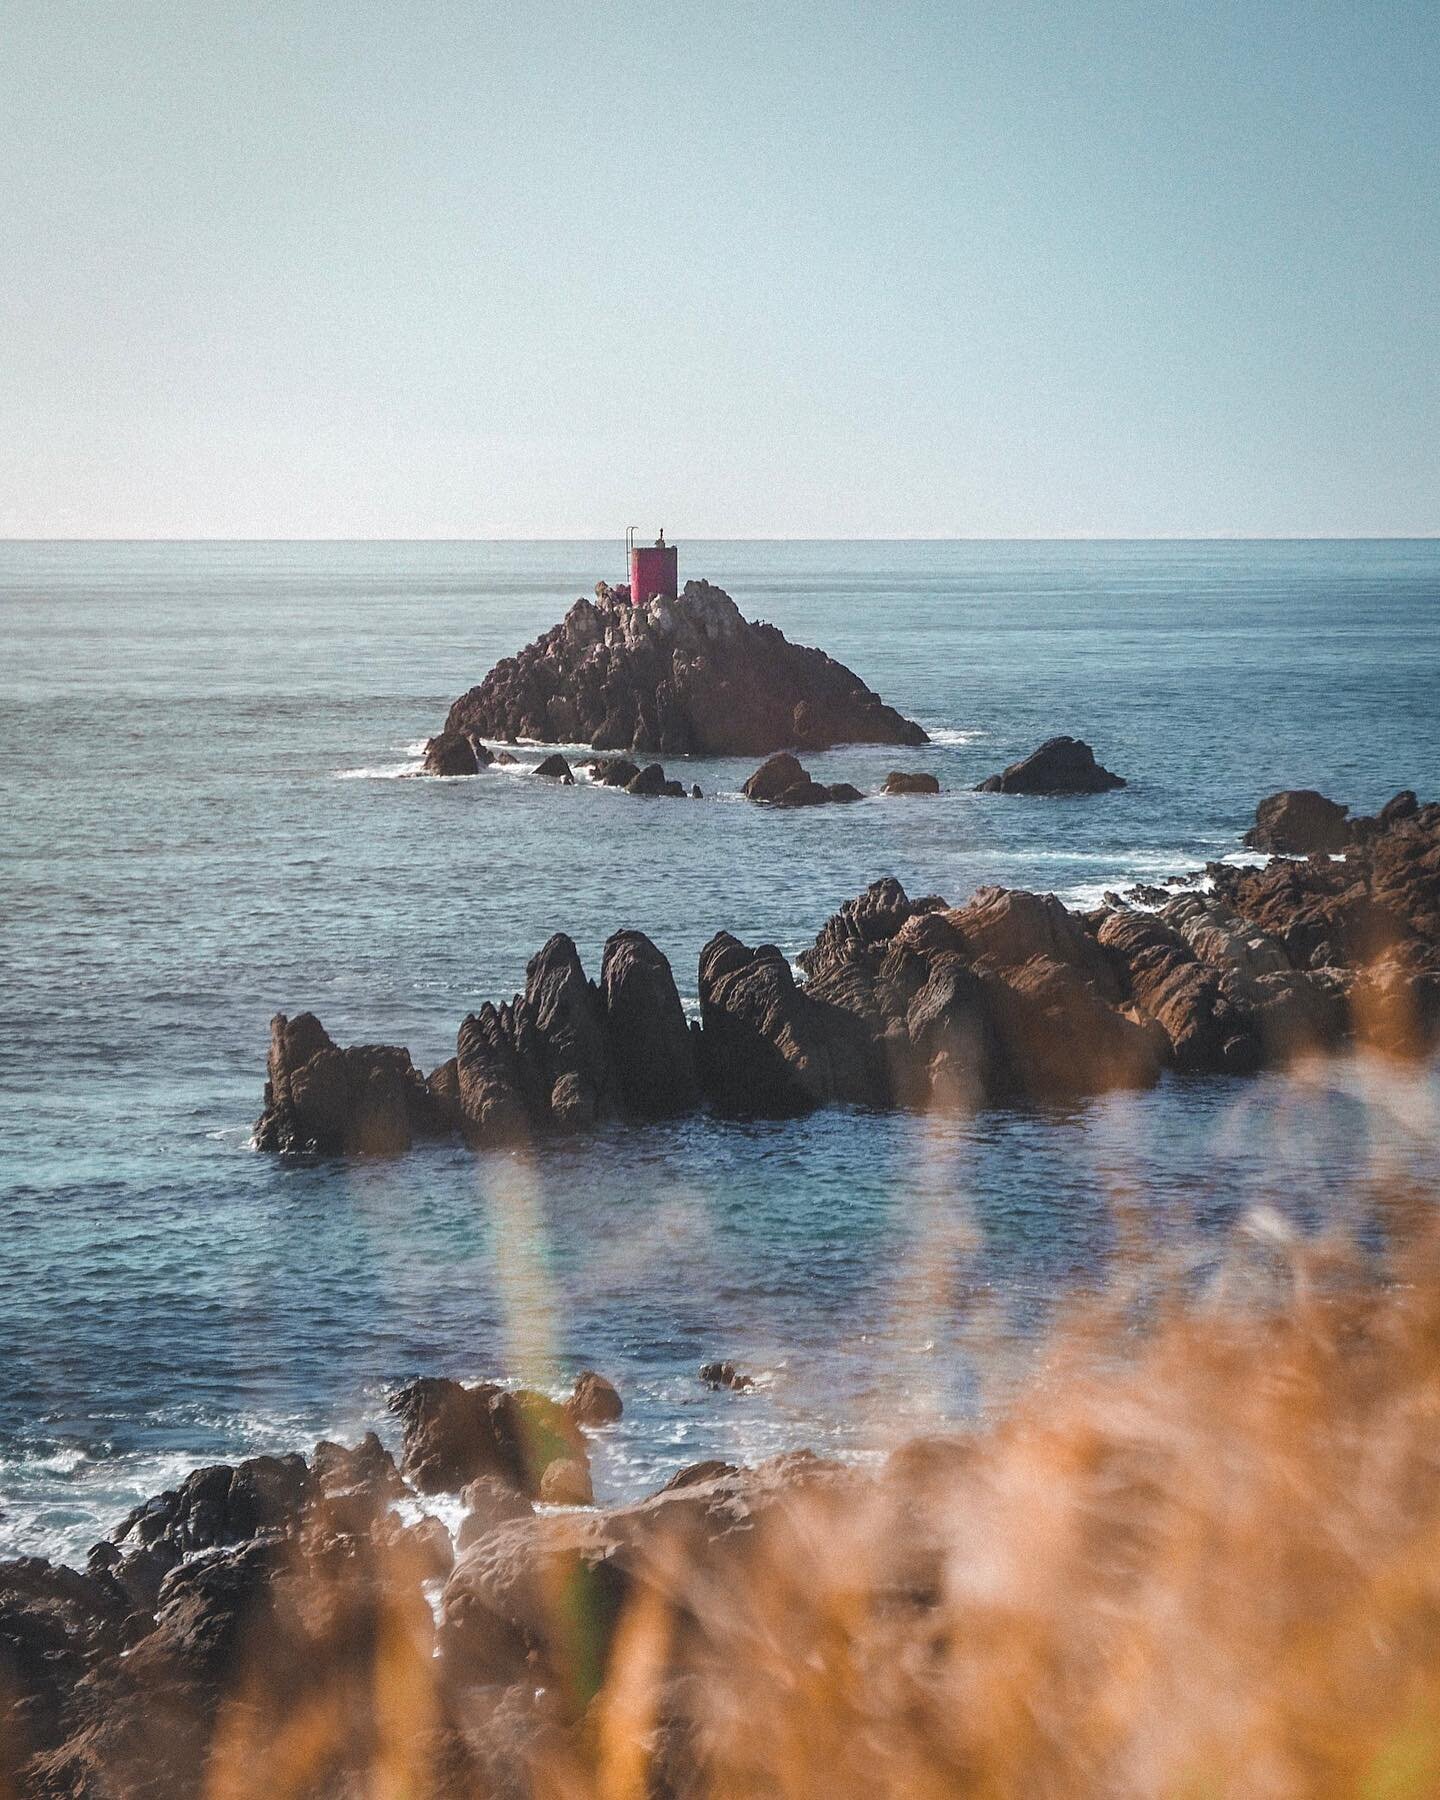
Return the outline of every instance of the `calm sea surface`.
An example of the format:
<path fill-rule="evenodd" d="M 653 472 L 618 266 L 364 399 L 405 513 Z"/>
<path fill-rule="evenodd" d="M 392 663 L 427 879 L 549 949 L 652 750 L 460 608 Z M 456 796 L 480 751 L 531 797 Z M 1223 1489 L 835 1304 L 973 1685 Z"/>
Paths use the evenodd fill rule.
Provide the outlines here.
<path fill-rule="evenodd" d="M 701 945 L 719 927 L 798 952 L 837 905 L 881 873 L 957 900 L 989 880 L 1053 891 L 1072 904 L 1230 852 L 1264 792 L 1304 784 L 1370 810 L 1403 785 L 1440 797 L 1440 543 L 684 543 L 681 573 L 717 580 L 746 611 L 832 652 L 933 733 L 928 751 L 843 750 L 809 760 L 820 778 L 873 786 L 895 762 L 936 772 L 945 794 L 780 816 L 737 801 L 745 763 L 676 764 L 706 803 L 649 802 L 498 773 L 451 784 L 398 779 L 455 696 L 622 562 L 607 544 L 0 544 L 0 835 L 5 861 L 0 1046 L 0 1548 L 76 1556 L 132 1503 L 195 1464 L 381 1423 L 386 1388 L 418 1372 L 559 1381 L 589 1363 L 619 1382 L 628 1411 L 596 1459 L 602 1498 L 635 1493 L 702 1455 L 750 1457 L 800 1443 L 860 1453 L 993 1396 L 1058 1294 L 1098 1279 L 1118 1229 L 1163 1246 L 1260 1205 L 1311 1217 L 1358 1180 L 1433 1170 L 1433 1085 L 1377 1093 L 1353 1067 L 1313 1084 L 1198 1082 L 1055 1113 L 996 1112 L 953 1122 L 832 1113 L 775 1126 L 692 1122 L 482 1157 L 440 1146 L 389 1164 L 288 1164 L 250 1151 L 271 1012 L 313 1008 L 340 1041 L 403 1041 L 427 1069 L 449 1054 L 463 1012 L 520 986 L 527 957 L 557 928 L 572 934 L 593 973 L 611 930 L 641 927 L 667 952 L 688 998 Z M 1111 796 L 1066 802 L 974 795 L 971 784 L 1060 730 L 1084 736 L 1132 785 Z M 704 1395 L 696 1365 L 726 1354 L 765 1375 L 755 1395 Z"/>

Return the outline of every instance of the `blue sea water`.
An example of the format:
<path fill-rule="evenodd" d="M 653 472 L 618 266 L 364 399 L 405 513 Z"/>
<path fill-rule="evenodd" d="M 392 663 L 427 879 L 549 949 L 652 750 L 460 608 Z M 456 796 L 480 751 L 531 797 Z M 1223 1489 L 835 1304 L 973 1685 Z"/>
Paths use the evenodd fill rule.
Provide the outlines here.
<path fill-rule="evenodd" d="M 871 787 L 894 765 L 933 769 L 944 794 L 782 815 L 737 800 L 748 764 L 704 760 L 673 768 L 705 789 L 705 803 L 649 802 L 497 772 L 455 783 L 399 780 L 453 698 L 621 563 L 613 543 L 0 544 L 0 831 L 5 869 L 0 1055 L 0 1550 L 76 1556 L 131 1504 L 198 1463 L 383 1424 L 386 1389 L 417 1372 L 561 1382 L 588 1363 L 618 1381 L 628 1409 L 596 1453 L 601 1497 L 636 1494 L 700 1455 L 751 1457 L 801 1443 L 859 1454 L 1000 1394 L 1057 1297 L 1101 1280 L 1113 1246 L 1204 1244 L 1253 1207 L 1314 1219 L 1362 1183 L 1433 1172 L 1435 1084 L 1382 1084 L 1349 1063 L 1308 1082 L 1166 1082 L 1154 1092 L 1051 1112 L 994 1111 L 954 1121 L 832 1113 L 784 1124 L 683 1123 L 476 1157 L 444 1145 L 389 1163 L 290 1163 L 251 1152 L 270 1013 L 313 1008 L 340 1041 L 403 1041 L 427 1069 L 449 1054 L 463 1012 L 520 986 L 527 958 L 554 929 L 571 932 L 593 972 L 612 929 L 641 927 L 667 952 L 689 997 L 700 945 L 719 927 L 798 952 L 837 905 L 881 873 L 957 900 L 988 880 L 1049 890 L 1074 903 L 1234 852 L 1259 795 L 1306 784 L 1369 811 L 1403 785 L 1440 797 L 1440 542 L 1357 543 L 690 543 L 681 570 L 719 582 L 747 612 L 834 653 L 933 734 L 922 752 L 848 748 L 809 760 L 820 778 Z M 975 795 L 973 783 L 1059 730 L 1084 736 L 1130 786 L 1083 802 Z M 707 1395 L 695 1368 L 726 1355 L 763 1375 L 753 1395 Z"/>

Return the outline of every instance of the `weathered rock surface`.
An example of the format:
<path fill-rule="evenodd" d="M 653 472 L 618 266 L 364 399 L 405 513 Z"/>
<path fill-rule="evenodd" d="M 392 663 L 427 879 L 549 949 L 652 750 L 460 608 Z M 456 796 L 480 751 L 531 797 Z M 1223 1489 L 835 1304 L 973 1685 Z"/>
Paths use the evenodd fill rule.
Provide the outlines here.
<path fill-rule="evenodd" d="M 545 1471 L 558 1460 L 589 1465 L 583 1436 L 565 1407 L 536 1392 L 483 1383 L 468 1387 L 447 1378 L 427 1377 L 411 1382 L 392 1396 L 389 1409 L 403 1422 L 404 1445 L 400 1468 L 404 1476 L 421 1494 L 459 1492 L 481 1478 L 496 1478 L 528 1498 L 539 1497 Z"/>
<path fill-rule="evenodd" d="M 1269 795 L 1257 805 L 1256 824 L 1244 836 L 1243 842 L 1249 847 L 1269 853 L 1308 855 L 1315 853 L 1338 853 L 1346 847 L 1352 833 L 1345 806 L 1330 800 L 1315 790 L 1288 790 Z"/>
<path fill-rule="evenodd" d="M 912 772 L 893 770 L 887 774 L 882 785 L 882 792 L 889 795 L 933 795 L 940 793 L 940 785 L 937 777 L 930 773 L 922 771 Z"/>
<path fill-rule="evenodd" d="M 1421 806 L 1407 790 L 1372 819 L 1352 819 L 1344 858 L 1278 859 L 1259 869 L 1210 864 L 1208 893 L 1191 882 L 1135 890 L 1144 911 L 1112 895 L 1095 913 L 1071 913 L 1055 897 L 987 886 L 956 909 L 934 896 L 913 900 L 890 878 L 842 905 L 798 959 L 803 981 L 776 945 L 751 946 L 723 931 L 700 954 L 698 1025 L 687 1023 L 668 961 L 641 933 L 619 932 L 607 944 L 598 986 L 587 979 L 571 940 L 557 934 L 530 963 L 524 993 L 502 1006 L 486 1005 L 462 1023 L 455 1057 L 423 1082 L 402 1049 L 365 1047 L 339 1052 L 310 1014 L 274 1023 L 266 1110 L 256 1130 L 262 1148 L 396 1149 L 420 1131 L 457 1130 L 476 1146 L 513 1142 L 537 1131 L 580 1129 L 605 1120 L 673 1117 L 707 1101 L 726 1114 L 785 1117 L 826 1105 L 970 1107 L 995 1098 L 1043 1099 L 1148 1084 L 1163 1070 L 1234 1073 L 1327 1050 L 1353 1036 L 1391 1052 L 1421 1055 L 1440 1038 L 1440 805 Z"/>
<path fill-rule="evenodd" d="M 596 1371 L 587 1369 L 577 1377 L 572 1394 L 565 1404 L 565 1411 L 576 1424 L 586 1427 L 595 1427 L 616 1422 L 623 1414 L 623 1406 L 620 1395 L 612 1383 Z"/>
<path fill-rule="evenodd" d="M 415 1791 L 443 1800 L 490 1790 L 479 1778 L 451 1687 L 435 1681 L 435 1625 L 421 1584 L 446 1582 L 455 1560 L 447 1531 L 435 1518 L 407 1526 L 388 1507 L 393 1498 L 415 1499 L 373 1435 L 353 1449 L 322 1443 L 312 1457 L 254 1458 L 233 1468 L 196 1469 L 176 1490 L 148 1501 L 94 1551 L 87 1575 L 30 1558 L 0 1564 L 0 1788 L 40 1800 L 197 1800 L 223 1777 L 226 1792 L 370 1792 L 376 1767 L 375 1696 L 387 1682 L 408 1701 L 387 1728 L 388 1754 L 399 1758 Z M 143 1529 L 176 1556 L 154 1588 L 139 1593 L 118 1577 L 119 1548 Z M 485 1534 L 536 1516 L 509 1481 L 498 1484 L 487 1517 L 469 1511 Z M 546 1465 L 552 1486 L 572 1497 L 589 1477 L 566 1435 L 567 1458 Z M 518 1779 L 525 1767 L 522 1746 L 510 1743 L 506 1781 Z M 473 1678 L 479 1665 L 450 1664 L 458 1688 Z M 523 1435 L 519 1457 L 522 1468 L 535 1438 Z M 537 1397 L 516 1395 L 518 1409 Z"/>
<path fill-rule="evenodd" d="M 883 1059 L 863 1021 L 841 1007 L 816 998 L 796 984 L 789 963 L 774 945 L 751 948 L 722 931 L 701 952 L 699 975 L 701 1022 L 699 1054 L 705 1093 L 725 1112 L 765 1116 L 789 1116 L 837 1102 L 877 1106 L 888 1101 Z"/>
<path fill-rule="evenodd" d="M 394 1154 L 409 1148 L 415 1136 L 433 1135 L 447 1128 L 443 1113 L 406 1050 L 393 1046 L 361 1045 L 339 1050 L 312 1013 L 303 1013 L 292 1019 L 278 1013 L 272 1021 L 264 1108 L 254 1130 L 257 1148 L 289 1152 Z"/>
<path fill-rule="evenodd" d="M 606 590 L 576 602 L 560 624 L 513 657 L 506 658 L 452 706 L 445 728 L 508 741 L 589 742 L 598 750 L 627 750 L 654 754 L 763 755 L 782 748 L 823 749 L 844 742 L 926 743 L 924 731 L 880 700 L 856 675 L 818 650 L 792 644 L 773 626 L 746 621 L 728 595 L 705 582 L 691 581 L 677 600 L 657 599 L 640 608 Z"/>
<path fill-rule="evenodd" d="M 1125 787 L 1125 779 L 1101 767 L 1088 744 L 1072 737 L 1058 736 L 1047 741 L 1029 755 L 979 783 L 976 791 L 1038 795 L 1091 794 Z"/>
<path fill-rule="evenodd" d="M 628 930 L 614 934 L 604 947 L 599 991 L 610 1063 L 621 1106 L 634 1118 L 674 1117 L 692 1110 L 701 1099 L 693 1040 L 668 961 L 644 934 Z"/>

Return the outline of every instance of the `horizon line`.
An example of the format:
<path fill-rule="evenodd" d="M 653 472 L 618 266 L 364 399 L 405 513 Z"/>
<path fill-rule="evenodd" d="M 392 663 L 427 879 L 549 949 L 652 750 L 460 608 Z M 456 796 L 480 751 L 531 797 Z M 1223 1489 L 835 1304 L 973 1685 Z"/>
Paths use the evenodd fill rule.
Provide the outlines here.
<path fill-rule="evenodd" d="M 1101 543 L 1411 543 L 1440 541 L 1440 531 L 1372 533 L 1269 533 L 1131 534 L 1121 533 L 990 535 L 966 534 L 933 534 L 866 536 L 708 534 L 701 532 L 671 536 L 673 542 L 734 543 L 851 543 L 860 544 L 961 543 L 989 544 L 1004 543 L 1068 544 Z M 97 533 L 60 535 L 0 534 L 0 544 L 425 544 L 588 544 L 609 542 L 615 533 L 580 535 L 377 535 L 281 534 L 207 535 L 179 536 L 155 534 L 114 535 Z"/>

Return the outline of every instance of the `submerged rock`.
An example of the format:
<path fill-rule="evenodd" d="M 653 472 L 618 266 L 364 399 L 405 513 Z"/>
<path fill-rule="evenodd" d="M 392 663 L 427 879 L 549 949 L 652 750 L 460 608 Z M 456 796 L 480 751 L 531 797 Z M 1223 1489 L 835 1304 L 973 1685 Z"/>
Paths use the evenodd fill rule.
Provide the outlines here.
<path fill-rule="evenodd" d="M 600 590 L 595 601 L 579 599 L 559 625 L 496 667 L 452 706 L 445 728 L 508 740 L 589 741 L 596 749 L 678 754 L 763 755 L 789 746 L 819 750 L 847 741 L 922 745 L 925 731 L 879 699 L 856 675 L 818 650 L 792 644 L 775 627 L 746 621 L 728 595 L 704 581 L 691 581 L 677 600 L 659 598 L 637 608 L 617 591 Z"/>
<path fill-rule="evenodd" d="M 729 1361 L 714 1361 L 701 1366 L 698 1376 L 702 1383 L 713 1390 L 727 1389 L 737 1391 L 749 1389 L 755 1385 L 753 1377 L 738 1370 L 735 1364 Z M 667 1486 L 687 1485 L 676 1476 Z M 727 1469 L 728 1465 L 712 1465 L 704 1465 L 718 1471 Z"/>
<path fill-rule="evenodd" d="M 978 784 L 976 791 L 1012 794 L 1050 795 L 1099 793 L 1127 786 L 1125 779 L 1101 767 L 1088 744 L 1072 737 L 1060 736 L 1046 741 L 1034 752 Z"/>

